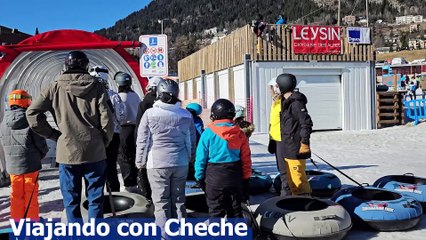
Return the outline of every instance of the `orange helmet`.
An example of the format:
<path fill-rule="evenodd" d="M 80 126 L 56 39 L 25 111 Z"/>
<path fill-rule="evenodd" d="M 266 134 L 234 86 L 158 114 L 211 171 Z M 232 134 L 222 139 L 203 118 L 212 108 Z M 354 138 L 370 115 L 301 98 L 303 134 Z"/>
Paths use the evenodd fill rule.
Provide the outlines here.
<path fill-rule="evenodd" d="M 31 104 L 32 97 L 26 91 L 18 89 L 19 90 L 14 90 L 9 94 L 8 99 L 8 103 L 9 107 L 14 106 L 19 106 L 23 108 L 28 108 Z"/>

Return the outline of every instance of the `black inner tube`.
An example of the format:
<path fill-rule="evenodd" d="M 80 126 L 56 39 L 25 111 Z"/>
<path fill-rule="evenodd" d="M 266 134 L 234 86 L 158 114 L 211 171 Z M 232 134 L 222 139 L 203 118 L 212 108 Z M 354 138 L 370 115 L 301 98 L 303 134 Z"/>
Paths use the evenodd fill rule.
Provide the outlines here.
<path fill-rule="evenodd" d="M 309 198 L 287 198 L 281 200 L 276 203 L 277 207 L 288 210 L 293 211 L 316 211 L 326 209 L 330 205 L 320 200 Z"/>
<path fill-rule="evenodd" d="M 415 176 L 403 175 L 402 176 L 396 175 L 391 177 L 391 180 L 404 183 L 413 184 L 419 184 L 426 185 L 426 179 L 414 177 Z"/>
<path fill-rule="evenodd" d="M 395 200 L 401 198 L 401 195 L 397 193 L 384 190 L 369 189 L 361 188 L 363 189 L 358 189 L 352 192 L 352 195 L 357 198 L 364 200 L 371 200 L 384 201 Z"/>
<path fill-rule="evenodd" d="M 135 202 L 133 199 L 124 196 L 112 195 L 112 201 L 114 205 L 116 213 L 117 212 L 124 211 L 134 206 Z M 110 205 L 109 197 L 106 195 L 105 197 L 104 195 L 103 209 L 103 213 L 105 214 L 112 213 L 112 211 Z M 83 201 L 83 207 L 88 210 L 88 200 Z"/>
<path fill-rule="evenodd" d="M 319 171 L 307 170 L 306 173 L 307 175 L 314 176 L 324 175 L 324 173 Z"/>
<path fill-rule="evenodd" d="M 209 211 L 206 201 L 205 195 L 203 194 L 198 194 L 194 195 L 186 196 L 185 206 L 187 210 L 190 210 L 201 213 L 208 213 Z"/>

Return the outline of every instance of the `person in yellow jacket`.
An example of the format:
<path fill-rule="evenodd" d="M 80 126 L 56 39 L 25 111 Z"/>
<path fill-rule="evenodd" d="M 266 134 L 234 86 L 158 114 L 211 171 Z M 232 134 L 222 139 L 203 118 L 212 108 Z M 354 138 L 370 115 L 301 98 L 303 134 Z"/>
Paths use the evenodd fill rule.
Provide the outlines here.
<path fill-rule="evenodd" d="M 287 171 L 288 167 L 286 161 L 282 160 L 279 160 L 282 155 L 282 148 L 277 147 L 281 141 L 280 119 L 281 109 L 281 96 L 280 91 L 276 82 L 276 78 L 274 78 L 269 81 L 268 86 L 269 86 L 273 101 L 271 106 L 270 115 L 269 136 L 268 153 L 275 154 L 276 158 L 277 167 L 279 172 L 281 183 L 281 187 L 280 196 L 287 196 L 291 194 L 287 178 Z"/>
<path fill-rule="evenodd" d="M 310 116 L 306 108 L 307 100 L 306 96 L 296 90 L 297 81 L 295 76 L 291 74 L 285 73 L 276 77 L 276 83 L 280 91 L 281 100 L 280 125 L 280 131 L 281 141 L 277 142 L 277 162 L 285 161 L 288 184 L 291 191 L 292 195 L 311 195 L 311 189 L 306 174 L 306 159 L 311 158 L 310 141 L 310 136 L 313 124 Z"/>

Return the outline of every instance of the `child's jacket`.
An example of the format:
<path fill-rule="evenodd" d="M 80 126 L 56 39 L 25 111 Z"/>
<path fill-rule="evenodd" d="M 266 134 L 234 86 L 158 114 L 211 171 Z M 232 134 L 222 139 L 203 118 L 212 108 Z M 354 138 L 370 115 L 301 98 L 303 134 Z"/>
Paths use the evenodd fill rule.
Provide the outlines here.
<path fill-rule="evenodd" d="M 201 137 L 196 151 L 195 172 L 195 178 L 198 180 L 205 179 L 206 184 L 225 186 L 234 186 L 241 183 L 242 180 L 250 178 L 252 170 L 251 169 L 251 155 L 248 141 L 246 137 L 239 127 L 234 124 L 231 120 L 217 120 L 207 126 Z"/>
<path fill-rule="evenodd" d="M 2 122 L 0 126 L 0 137 L 1 143 L 4 149 L 6 162 L 6 169 L 9 174 L 18 175 L 34 172 L 41 169 L 41 159 L 48 153 L 48 147 L 45 139 L 34 132 L 30 129 L 25 114 L 26 109 L 19 108 L 18 109 L 6 111 Z"/>

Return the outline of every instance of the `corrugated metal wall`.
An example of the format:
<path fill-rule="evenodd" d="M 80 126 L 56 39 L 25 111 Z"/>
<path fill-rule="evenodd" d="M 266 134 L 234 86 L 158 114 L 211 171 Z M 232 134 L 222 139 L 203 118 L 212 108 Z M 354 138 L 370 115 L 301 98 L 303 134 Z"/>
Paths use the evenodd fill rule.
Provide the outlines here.
<path fill-rule="evenodd" d="M 281 73 L 288 72 L 297 75 L 341 75 L 342 97 L 342 125 L 343 130 L 354 130 L 373 129 L 375 108 L 374 105 L 375 82 L 371 70 L 369 62 L 252 62 L 252 75 L 253 117 L 254 123 L 258 132 L 267 132 L 269 124 L 269 113 L 272 99 L 267 85 L 269 80 Z"/>

